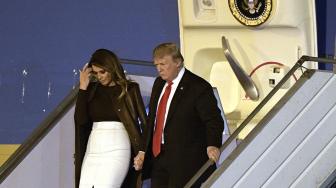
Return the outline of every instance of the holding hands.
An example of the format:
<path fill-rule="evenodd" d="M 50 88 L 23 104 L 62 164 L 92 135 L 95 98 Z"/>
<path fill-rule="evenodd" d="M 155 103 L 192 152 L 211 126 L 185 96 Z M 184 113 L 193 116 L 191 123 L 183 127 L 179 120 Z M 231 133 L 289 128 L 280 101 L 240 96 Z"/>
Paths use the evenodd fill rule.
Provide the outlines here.
<path fill-rule="evenodd" d="M 142 169 L 143 164 L 145 156 L 145 152 L 141 151 L 140 150 L 135 158 L 134 156 L 134 164 L 133 166 L 137 171 Z"/>
<path fill-rule="evenodd" d="M 79 88 L 83 90 L 86 90 L 88 86 L 90 81 L 90 77 L 92 70 L 92 68 L 88 67 L 88 63 L 86 63 L 83 68 L 82 70 L 79 70 L 80 74 L 80 84 Z"/>

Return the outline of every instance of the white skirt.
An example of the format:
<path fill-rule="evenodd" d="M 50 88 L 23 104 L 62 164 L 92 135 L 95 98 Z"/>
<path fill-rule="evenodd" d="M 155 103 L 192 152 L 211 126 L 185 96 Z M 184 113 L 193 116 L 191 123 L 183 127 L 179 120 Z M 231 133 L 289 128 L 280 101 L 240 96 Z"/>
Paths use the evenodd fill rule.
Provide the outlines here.
<path fill-rule="evenodd" d="M 97 122 L 93 123 L 93 127 L 91 132 L 89 138 L 86 151 L 81 169 L 80 188 L 92 188 L 94 185 L 94 188 L 116 188 L 121 186 L 127 174 L 129 167 L 131 153 L 130 148 L 130 141 L 126 130 L 121 122 L 109 121 L 107 122 Z"/>

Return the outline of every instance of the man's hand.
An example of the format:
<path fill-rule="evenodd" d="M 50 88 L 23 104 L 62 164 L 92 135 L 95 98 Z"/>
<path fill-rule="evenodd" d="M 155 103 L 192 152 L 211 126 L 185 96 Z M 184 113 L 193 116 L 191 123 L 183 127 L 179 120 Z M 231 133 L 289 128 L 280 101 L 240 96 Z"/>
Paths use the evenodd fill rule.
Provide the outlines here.
<path fill-rule="evenodd" d="M 218 161 L 220 156 L 220 152 L 219 148 L 218 148 L 214 146 L 208 146 L 207 149 L 207 154 L 209 158 L 210 159 L 215 162 L 216 162 Z"/>
<path fill-rule="evenodd" d="M 140 150 L 135 158 L 134 156 L 134 164 L 133 166 L 137 171 L 142 169 L 143 164 L 145 156 L 145 152 L 141 151 Z"/>

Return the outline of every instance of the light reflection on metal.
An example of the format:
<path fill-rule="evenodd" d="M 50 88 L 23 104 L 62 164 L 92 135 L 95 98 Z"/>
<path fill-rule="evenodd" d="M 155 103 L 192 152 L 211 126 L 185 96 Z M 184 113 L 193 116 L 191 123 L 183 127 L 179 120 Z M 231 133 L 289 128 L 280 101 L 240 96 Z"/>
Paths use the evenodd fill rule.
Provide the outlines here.
<path fill-rule="evenodd" d="M 24 103 L 25 91 L 25 81 L 28 74 L 28 71 L 25 69 L 23 69 L 22 74 L 23 77 L 22 84 L 21 99 L 21 103 L 23 104 Z"/>
<path fill-rule="evenodd" d="M 48 85 L 47 99 L 49 100 L 52 93 L 51 92 L 51 83 L 49 80 Z"/>
<path fill-rule="evenodd" d="M 73 69 L 72 73 L 73 71 L 73 80 L 72 89 L 75 89 L 76 86 L 78 81 L 77 76 L 78 78 L 78 73 L 77 69 Z"/>
<path fill-rule="evenodd" d="M 253 81 L 245 72 L 241 67 L 238 62 L 232 54 L 229 44 L 226 38 L 223 35 L 222 40 L 222 45 L 224 53 L 225 56 L 231 67 L 237 78 L 244 90 L 245 90 L 246 94 L 250 99 L 255 101 L 259 99 L 259 93 L 257 88 Z"/>
<path fill-rule="evenodd" d="M 128 73 L 124 68 L 124 73 L 127 79 L 131 80 L 131 78 L 128 74 Z"/>
<path fill-rule="evenodd" d="M 47 99 L 45 107 L 42 108 L 42 112 L 47 112 L 47 111 L 49 108 L 49 101 L 52 94 L 52 85 L 51 81 L 48 81 L 48 88 L 47 95 Z"/>

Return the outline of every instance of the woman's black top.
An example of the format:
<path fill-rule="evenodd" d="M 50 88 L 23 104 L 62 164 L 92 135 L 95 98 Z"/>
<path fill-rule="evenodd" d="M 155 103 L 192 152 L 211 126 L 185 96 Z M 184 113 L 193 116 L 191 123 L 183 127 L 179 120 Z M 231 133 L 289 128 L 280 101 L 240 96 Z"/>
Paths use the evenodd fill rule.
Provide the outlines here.
<path fill-rule="evenodd" d="M 86 112 L 88 113 L 86 114 L 81 114 L 89 117 L 92 122 L 111 121 L 119 121 L 120 123 L 120 120 L 113 108 L 113 101 L 116 101 L 121 92 L 121 87 L 117 85 L 113 86 L 104 86 L 100 84 L 98 84 L 96 90 L 92 99 L 88 101 L 88 92 L 84 90 L 79 90 L 78 99 L 79 100 L 84 100 L 79 103 L 83 104 L 87 103 L 81 107 L 87 109 L 81 109 L 81 111 Z"/>

